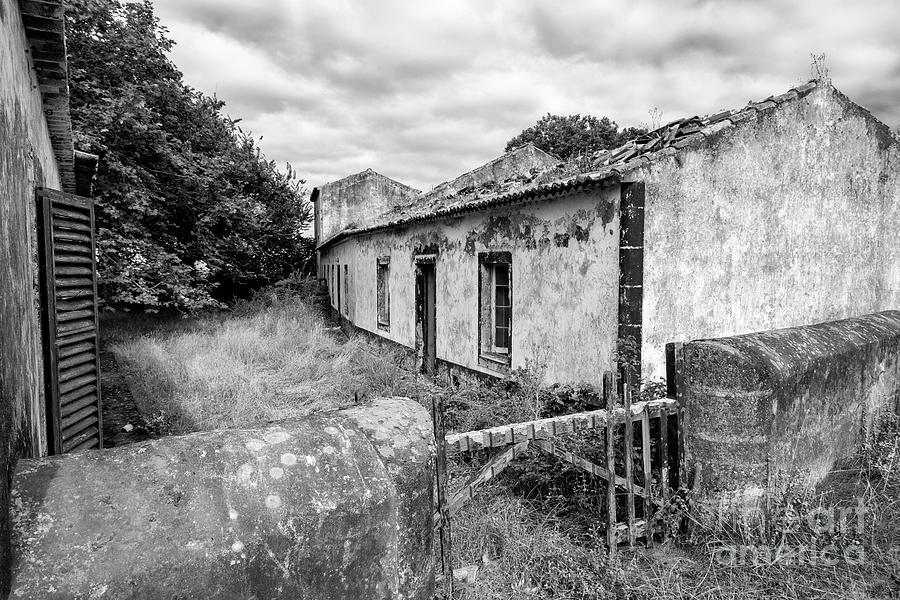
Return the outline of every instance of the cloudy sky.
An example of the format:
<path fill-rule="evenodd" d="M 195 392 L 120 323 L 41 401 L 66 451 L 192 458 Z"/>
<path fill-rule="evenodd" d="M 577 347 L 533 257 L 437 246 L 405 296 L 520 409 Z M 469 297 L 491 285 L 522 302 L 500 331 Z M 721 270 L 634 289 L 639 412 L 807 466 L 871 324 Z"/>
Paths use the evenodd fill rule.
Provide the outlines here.
<path fill-rule="evenodd" d="M 667 0 L 442 0 L 153 0 L 159 17 L 178 44 L 172 56 L 190 85 L 227 101 L 226 111 L 263 139 L 261 146 L 268 158 L 291 163 L 311 187 L 369 168 L 424 190 L 502 154 L 506 141 L 547 113 L 607 115 L 621 126 L 649 124 L 651 107 L 660 109 L 663 121 L 730 108 L 785 91 L 811 77 L 811 53 L 824 54 L 834 84 L 892 127 L 900 123 L 900 0 L 767 0 L 763 1 Z"/>

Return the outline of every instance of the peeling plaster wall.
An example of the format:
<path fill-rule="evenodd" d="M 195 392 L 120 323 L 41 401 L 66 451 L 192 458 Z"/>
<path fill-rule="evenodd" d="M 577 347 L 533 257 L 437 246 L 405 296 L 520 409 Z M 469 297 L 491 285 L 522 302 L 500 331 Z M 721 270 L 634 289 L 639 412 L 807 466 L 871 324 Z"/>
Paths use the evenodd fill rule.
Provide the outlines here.
<path fill-rule="evenodd" d="M 327 274 L 332 263 L 350 266 L 350 319 L 356 326 L 411 348 L 415 347 L 415 253 L 437 251 L 436 269 L 437 285 L 436 319 L 437 359 L 486 373 L 497 373 L 478 365 L 478 252 L 509 250 L 512 254 L 512 368 L 546 364 L 544 382 L 577 381 L 599 381 L 603 371 L 612 368 L 617 333 L 619 217 L 619 186 L 615 186 L 528 204 L 503 207 L 454 218 L 352 237 L 323 251 L 321 261 Z M 376 260 L 384 256 L 390 256 L 390 331 L 380 330 L 376 323 Z"/>
<path fill-rule="evenodd" d="M 59 177 L 27 44 L 18 5 L 14 0 L 0 0 L 0 471 L 0 541 L 8 539 L 8 486 L 18 453 L 38 455 L 47 452 L 43 416 L 43 377 L 40 350 L 41 339 L 37 305 L 36 232 L 34 189 L 40 185 L 60 189 Z M 8 583 L 8 547 L 5 541 L 0 546 L 0 596 L 4 596 Z"/>
<path fill-rule="evenodd" d="M 419 191 L 377 173 L 370 169 L 365 171 L 322 186 L 315 207 L 317 220 L 319 224 L 319 244 L 347 228 L 361 228 L 374 224 L 376 218 L 396 206 L 404 206 L 412 202 L 418 195 Z"/>
<path fill-rule="evenodd" d="M 889 311 L 845 320 L 716 339 L 699 340 L 684 344 L 684 403 L 687 421 L 685 451 L 689 470 L 701 465 L 702 481 L 695 482 L 695 489 L 712 498 L 731 499 L 736 506 L 752 506 L 766 492 L 783 492 L 792 485 L 814 486 L 828 474 L 835 462 L 853 455 L 865 432 L 873 433 L 878 415 L 900 408 L 900 311 Z"/>
<path fill-rule="evenodd" d="M 900 146 L 885 127 L 828 85 L 824 84 L 801 100 L 787 103 L 739 127 L 728 128 L 707 139 L 703 145 L 625 175 L 625 180 L 646 182 L 643 357 L 645 375 L 654 380 L 665 376 L 664 346 L 667 342 L 738 334 L 849 317 L 900 307 Z"/>

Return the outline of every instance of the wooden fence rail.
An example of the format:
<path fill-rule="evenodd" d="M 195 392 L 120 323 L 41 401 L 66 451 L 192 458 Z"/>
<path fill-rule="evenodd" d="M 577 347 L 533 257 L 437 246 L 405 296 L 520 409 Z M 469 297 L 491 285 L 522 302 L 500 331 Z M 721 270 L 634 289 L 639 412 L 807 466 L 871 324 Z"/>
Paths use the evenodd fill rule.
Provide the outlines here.
<path fill-rule="evenodd" d="M 498 448 L 528 440 L 539 440 L 577 433 L 593 429 L 606 429 L 610 424 L 619 425 L 626 422 L 626 412 L 624 407 L 609 408 L 505 425 L 474 431 L 446 435 L 445 440 L 447 456 L 484 449 Z M 648 411 L 650 418 L 658 418 L 660 411 L 674 406 L 676 400 L 670 398 L 635 403 L 629 408 L 632 420 Z"/>

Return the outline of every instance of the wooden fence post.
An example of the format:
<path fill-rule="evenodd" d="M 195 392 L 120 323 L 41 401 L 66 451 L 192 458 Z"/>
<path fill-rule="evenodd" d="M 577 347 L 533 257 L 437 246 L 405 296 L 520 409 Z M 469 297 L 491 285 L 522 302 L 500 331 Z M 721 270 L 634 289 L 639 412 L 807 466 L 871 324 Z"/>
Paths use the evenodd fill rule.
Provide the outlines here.
<path fill-rule="evenodd" d="M 627 525 L 627 537 L 629 547 L 633 547 L 635 540 L 635 507 L 633 485 L 634 481 L 633 472 L 633 443 L 634 439 L 633 424 L 631 412 L 631 370 L 626 366 L 625 375 L 625 383 L 623 389 L 625 416 L 625 433 L 624 446 L 626 493 Z"/>
<path fill-rule="evenodd" d="M 659 431 L 660 480 L 660 488 L 662 503 L 663 507 L 667 506 L 669 498 L 669 449 L 668 444 L 669 432 L 668 434 L 669 408 L 667 405 L 660 406 Z M 662 523 L 662 535 L 664 540 L 667 533 L 665 525 L 665 520 Z"/>
<path fill-rule="evenodd" d="M 615 390 L 616 382 L 613 372 L 605 372 L 603 376 L 603 393 L 607 410 L 606 447 L 607 469 L 609 473 L 607 484 L 607 541 L 610 555 L 615 554 L 617 548 L 616 525 L 617 520 L 616 511 L 615 470 L 615 452 L 614 448 L 615 432 L 615 422 L 613 417 L 615 409 Z"/>
<path fill-rule="evenodd" d="M 441 557 L 444 586 L 448 598 L 453 598 L 453 577 L 451 543 L 451 527 L 446 495 L 447 475 L 445 434 L 443 417 L 444 413 L 443 396 L 435 393 L 432 397 L 432 413 L 436 450 L 435 460 L 436 466 L 436 491 L 438 507 Z"/>
<path fill-rule="evenodd" d="M 683 402 L 684 396 L 684 350 L 683 343 L 675 343 L 674 349 L 675 353 L 676 397 L 677 437 L 677 444 L 678 486 L 681 488 L 687 488 L 686 473 L 684 462 L 684 436 L 685 418 Z"/>
<path fill-rule="evenodd" d="M 644 496 L 643 500 L 645 529 L 645 541 L 648 546 L 652 545 L 653 541 L 653 534 L 651 526 L 651 520 L 653 511 L 653 507 L 651 499 L 652 493 L 651 485 L 652 481 L 652 470 L 650 448 L 650 422 L 649 407 L 645 404 L 641 415 L 642 443 L 642 464 L 644 475 Z"/>

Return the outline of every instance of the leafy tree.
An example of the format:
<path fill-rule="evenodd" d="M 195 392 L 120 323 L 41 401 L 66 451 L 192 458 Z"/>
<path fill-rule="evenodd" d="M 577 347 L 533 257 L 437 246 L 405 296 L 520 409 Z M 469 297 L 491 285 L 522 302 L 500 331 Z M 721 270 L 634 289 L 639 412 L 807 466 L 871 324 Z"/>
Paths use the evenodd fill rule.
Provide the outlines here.
<path fill-rule="evenodd" d="M 310 247 L 299 235 L 310 219 L 310 207 L 303 199 L 302 181 L 290 167 L 283 171 L 263 157 L 254 139 L 221 113 L 225 103 L 188 87 L 167 54 L 175 44 L 154 15 L 151 1 L 125 2 L 118 0 L 68 0 L 66 20 L 72 119 L 76 146 L 101 156 L 95 187 L 101 295 L 113 305 L 151 309 L 170 308 L 189 310 L 220 305 L 252 289 L 283 278 L 302 263 Z"/>
<path fill-rule="evenodd" d="M 599 150 L 617 147 L 626 141 L 645 133 L 643 129 L 627 128 L 620 131 L 616 123 L 605 117 L 575 115 L 561 116 L 549 113 L 506 143 L 506 151 L 530 142 L 542 150 L 554 154 L 564 160 L 587 156 Z"/>

